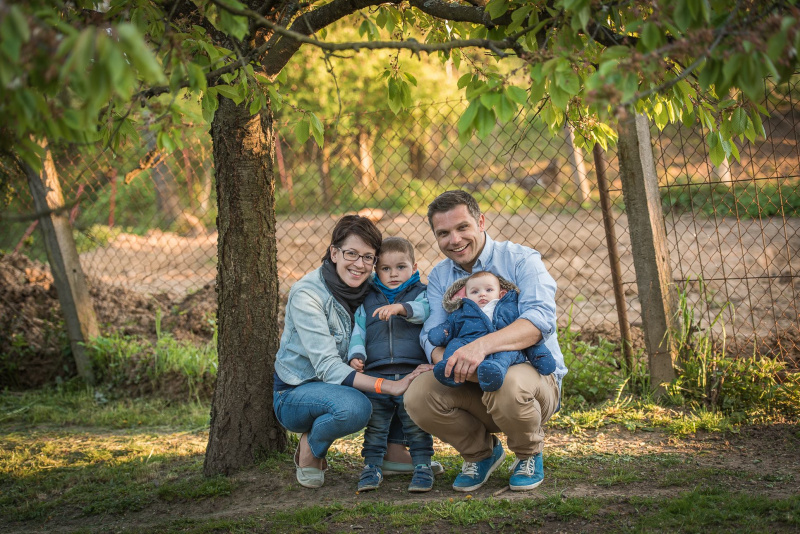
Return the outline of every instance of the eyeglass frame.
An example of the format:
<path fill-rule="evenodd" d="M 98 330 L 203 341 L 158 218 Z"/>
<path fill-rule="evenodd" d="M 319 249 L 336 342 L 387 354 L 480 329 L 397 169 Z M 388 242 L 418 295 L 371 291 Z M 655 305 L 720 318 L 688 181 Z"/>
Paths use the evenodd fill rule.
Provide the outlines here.
<path fill-rule="evenodd" d="M 370 265 L 375 266 L 378 260 L 378 256 L 373 254 L 359 255 L 356 251 L 348 249 L 346 250 L 336 245 L 332 245 L 332 247 L 337 249 L 341 252 L 344 259 L 351 262 L 356 262 L 360 258 L 365 265 Z M 347 254 L 355 255 L 357 257 L 354 259 L 348 259 Z M 373 256 L 373 261 L 369 262 L 367 259 L 368 256 Z"/>

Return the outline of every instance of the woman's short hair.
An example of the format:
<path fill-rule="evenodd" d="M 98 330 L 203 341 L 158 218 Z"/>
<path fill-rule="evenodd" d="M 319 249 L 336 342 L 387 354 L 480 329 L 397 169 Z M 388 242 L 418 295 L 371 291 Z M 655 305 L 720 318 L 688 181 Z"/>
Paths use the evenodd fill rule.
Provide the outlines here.
<path fill-rule="evenodd" d="M 327 249 L 322 261 L 331 259 L 330 246 L 340 247 L 347 238 L 354 235 L 358 237 L 375 250 L 376 255 L 380 253 L 382 240 L 382 235 L 380 231 L 370 219 L 356 215 L 344 215 L 336 224 L 331 235 L 331 241 L 330 245 Z"/>
<path fill-rule="evenodd" d="M 430 227 L 433 229 L 432 218 L 435 214 L 448 212 L 460 205 L 466 206 L 471 216 L 477 221 L 480 219 L 481 211 L 478 203 L 471 194 L 463 190 L 450 190 L 441 194 L 432 201 L 429 205 L 427 215 Z"/>
<path fill-rule="evenodd" d="M 399 252 L 408 255 L 412 263 L 416 263 L 413 245 L 405 238 L 397 236 L 392 236 L 384 239 L 381 246 L 381 253 L 384 254 L 391 252 Z"/>

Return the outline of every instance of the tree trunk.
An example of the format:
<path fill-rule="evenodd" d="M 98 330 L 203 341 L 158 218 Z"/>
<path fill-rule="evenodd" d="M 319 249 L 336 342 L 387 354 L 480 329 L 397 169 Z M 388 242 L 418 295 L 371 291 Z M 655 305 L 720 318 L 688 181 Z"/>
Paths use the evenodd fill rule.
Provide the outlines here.
<path fill-rule="evenodd" d="M 218 306 L 218 375 L 212 403 L 210 432 L 204 467 L 205 475 L 229 474 L 256 461 L 265 454 L 287 449 L 287 436 L 274 415 L 272 397 L 274 358 L 278 345 L 278 290 L 274 174 L 273 166 L 274 136 L 271 107 L 266 108 L 258 116 L 251 116 L 246 105 L 236 106 L 231 100 L 222 97 L 211 127 L 216 174 L 218 210 L 218 267 L 217 284 Z"/>
<path fill-rule="evenodd" d="M 590 184 L 587 178 L 587 174 L 582 149 L 575 144 L 573 128 L 569 124 L 565 125 L 566 134 L 566 140 L 571 152 L 570 159 L 573 168 L 572 177 L 577 191 L 579 204 L 583 207 L 588 207 L 590 200 Z"/>
<path fill-rule="evenodd" d="M 47 255 L 57 292 L 73 354 L 79 375 L 89 384 L 94 384 L 94 376 L 89 356 L 83 344 L 100 333 L 95 312 L 81 265 L 68 216 L 63 212 L 44 214 L 39 220 Z M 44 212 L 64 207 L 64 199 L 51 153 L 46 142 L 40 143 L 45 150 L 45 157 L 41 173 L 36 173 L 28 164 L 23 165 L 37 212 Z"/>
<path fill-rule="evenodd" d="M 320 190 L 323 203 L 328 206 L 333 199 L 333 184 L 330 172 L 331 152 L 330 143 L 325 143 L 322 149 L 315 144 L 312 147 L 316 157 L 320 175 Z"/>
<path fill-rule="evenodd" d="M 366 129 L 362 129 L 359 133 L 358 137 L 359 155 L 359 168 L 362 188 L 366 191 L 373 191 L 377 188 L 376 177 L 377 179 L 372 153 L 373 141 Z"/>

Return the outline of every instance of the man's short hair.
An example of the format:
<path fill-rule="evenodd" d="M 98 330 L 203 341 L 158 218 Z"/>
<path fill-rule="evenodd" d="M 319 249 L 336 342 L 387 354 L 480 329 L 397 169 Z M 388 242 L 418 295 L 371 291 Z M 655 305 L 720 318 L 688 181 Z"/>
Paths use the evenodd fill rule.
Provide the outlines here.
<path fill-rule="evenodd" d="M 407 255 L 410 257 L 412 264 L 416 263 L 415 258 L 414 247 L 407 239 L 397 236 L 392 236 L 384 239 L 381 245 L 381 254 L 392 252 L 399 252 Z"/>
<path fill-rule="evenodd" d="M 429 205 L 427 215 L 430 227 L 433 229 L 432 218 L 436 213 L 445 213 L 461 205 L 466 206 L 471 216 L 477 221 L 479 220 L 481 213 L 480 207 L 474 197 L 468 192 L 461 190 L 450 190 L 441 194 L 432 201 Z"/>

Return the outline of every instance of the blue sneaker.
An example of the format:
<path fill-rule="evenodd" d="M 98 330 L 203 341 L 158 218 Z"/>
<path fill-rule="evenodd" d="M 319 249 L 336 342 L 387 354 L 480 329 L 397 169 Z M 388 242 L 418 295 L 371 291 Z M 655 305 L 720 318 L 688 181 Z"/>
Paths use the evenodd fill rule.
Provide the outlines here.
<path fill-rule="evenodd" d="M 509 481 L 509 488 L 514 491 L 525 491 L 538 487 L 543 481 L 544 477 L 542 452 L 524 460 L 516 460 L 512 467 L 512 474 Z"/>
<path fill-rule="evenodd" d="M 360 492 L 378 489 L 383 479 L 381 467 L 373 465 L 365 465 L 361 473 L 357 489 Z"/>
<path fill-rule="evenodd" d="M 505 457 L 505 452 L 498 438 L 493 436 L 494 445 L 491 456 L 478 462 L 472 462 L 464 461 L 462 467 L 462 471 L 456 478 L 453 484 L 453 489 L 457 491 L 466 492 L 472 491 L 481 487 L 488 479 L 491 474 L 503 461 Z"/>
<path fill-rule="evenodd" d="M 416 493 L 428 492 L 433 488 L 434 480 L 434 475 L 431 467 L 425 464 L 420 464 L 415 467 L 411 483 L 408 487 L 408 491 Z"/>

